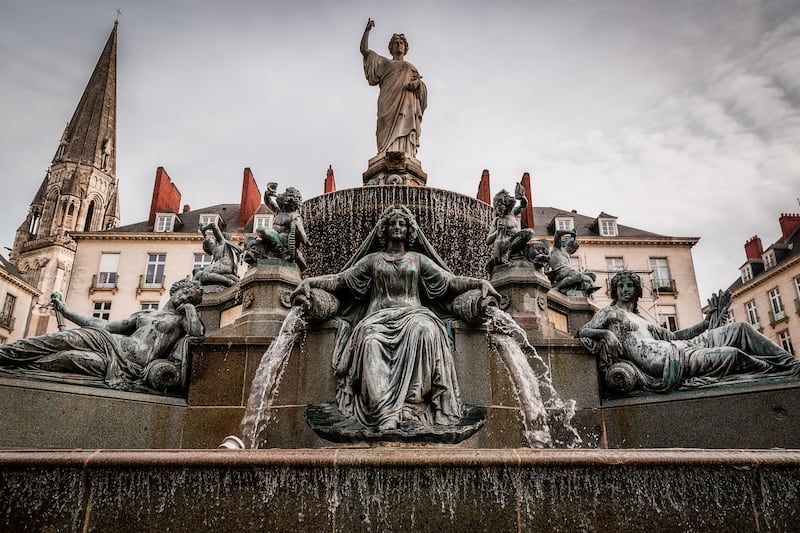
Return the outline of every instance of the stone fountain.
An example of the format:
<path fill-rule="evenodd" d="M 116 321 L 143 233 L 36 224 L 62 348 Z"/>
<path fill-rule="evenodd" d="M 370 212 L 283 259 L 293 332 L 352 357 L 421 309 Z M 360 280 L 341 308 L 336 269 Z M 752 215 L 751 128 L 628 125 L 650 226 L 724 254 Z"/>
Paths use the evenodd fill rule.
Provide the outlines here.
<path fill-rule="evenodd" d="M 164 530 L 439 531 L 734 530 L 783 531 L 800 522 L 800 382 L 786 375 L 660 394 L 610 388 L 607 360 L 601 366 L 574 336 L 582 330 L 592 343 L 604 341 L 591 299 L 592 277 L 567 269 L 576 235 L 562 235 L 554 253 L 546 242 L 531 242 L 515 220 L 519 205 L 506 193 L 503 210 L 453 192 L 428 188 L 415 153 L 426 90 L 412 64 L 403 69 L 416 99 L 401 104 L 416 113 L 411 130 L 385 131 L 363 180 L 368 186 L 314 197 L 302 204 L 277 204 L 276 229 L 245 245 L 252 266 L 235 286 L 206 292 L 195 308 L 206 329 L 186 331 L 185 355 L 168 355 L 173 378 L 120 389 L 18 377 L 0 377 L 0 402 L 8 407 L 0 430 L 0 521 L 6 530 Z M 386 265 L 415 254 L 416 268 L 431 280 L 411 315 L 413 329 L 392 325 L 408 317 L 392 316 L 361 325 L 358 301 L 375 297 L 367 290 L 356 290 L 362 277 L 380 270 L 376 253 Z M 409 334 L 429 334 L 439 349 L 419 366 L 428 378 L 403 380 L 402 410 L 381 401 L 394 392 L 369 365 L 375 332 Z M 378 84 L 387 61 L 368 49 L 369 21 L 362 42 L 367 80 Z M 415 337 L 385 351 L 412 360 L 429 349 Z M 428 238 L 401 241 L 386 228 L 395 223 Z M 395 60 L 403 61 L 408 44 L 396 34 L 389 46 Z M 177 298 L 163 318 L 169 321 L 188 312 Z M 365 370 L 353 371 L 333 354 L 363 362 Z M 392 209 L 412 213 L 413 218 L 392 216 Z M 491 286 L 486 282 L 486 265 L 491 267 Z"/>

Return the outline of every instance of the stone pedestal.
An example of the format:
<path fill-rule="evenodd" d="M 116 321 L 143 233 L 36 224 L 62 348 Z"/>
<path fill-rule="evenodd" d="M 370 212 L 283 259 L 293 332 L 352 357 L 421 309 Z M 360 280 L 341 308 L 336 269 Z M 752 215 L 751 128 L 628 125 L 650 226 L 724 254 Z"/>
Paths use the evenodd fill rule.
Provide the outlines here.
<path fill-rule="evenodd" d="M 525 329 L 531 342 L 539 342 L 545 339 L 569 337 L 567 327 L 558 328 L 559 324 L 551 319 L 548 312 L 548 300 L 547 295 L 551 285 L 545 274 L 530 265 L 526 261 L 526 265 L 513 263 L 496 267 L 493 272 L 491 282 L 495 289 L 508 299 L 509 303 L 505 311 L 512 315 L 517 323 Z"/>
<path fill-rule="evenodd" d="M 219 316 L 217 323 L 205 324 L 210 337 L 267 337 L 277 335 L 290 308 L 289 296 L 301 281 L 300 271 L 296 264 L 279 260 L 275 260 L 267 264 L 260 264 L 249 269 L 241 280 L 238 290 L 219 293 L 219 297 L 203 301 L 201 318 L 212 317 L 214 312 L 218 312 Z"/>
<path fill-rule="evenodd" d="M 565 295 L 555 289 L 551 289 L 547 294 L 547 298 L 549 307 L 549 315 L 552 320 L 557 323 L 557 327 L 563 331 L 565 326 L 570 337 L 573 337 L 582 326 L 589 322 L 599 308 L 596 304 L 581 292 L 575 291 L 577 293 L 570 295 Z"/>
<path fill-rule="evenodd" d="M 419 160 L 402 152 L 385 152 L 378 155 L 369 160 L 368 169 L 362 174 L 364 186 L 373 185 L 390 185 L 425 186 L 427 182 L 427 174 L 423 171 Z"/>

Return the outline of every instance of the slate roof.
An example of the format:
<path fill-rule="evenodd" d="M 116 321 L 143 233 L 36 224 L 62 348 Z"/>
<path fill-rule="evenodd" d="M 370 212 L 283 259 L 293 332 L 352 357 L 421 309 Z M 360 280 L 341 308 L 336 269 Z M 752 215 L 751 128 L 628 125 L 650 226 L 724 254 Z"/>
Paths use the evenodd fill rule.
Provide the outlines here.
<path fill-rule="evenodd" d="M 229 233 L 251 233 L 253 229 L 253 216 L 244 227 L 239 227 L 238 223 L 240 212 L 240 204 L 217 204 L 215 205 L 176 214 L 179 220 L 171 233 L 180 233 L 197 234 L 201 215 L 218 214 L 222 220 L 221 231 Z M 148 225 L 148 220 L 117 227 L 110 232 L 148 232 L 153 233 L 153 226 Z M 255 214 L 271 214 L 272 212 L 267 205 L 262 203 L 256 211 Z"/>
<path fill-rule="evenodd" d="M 763 251 L 773 250 L 775 254 L 776 265 L 764 272 L 762 258 L 749 260 L 742 265 L 743 266 L 750 264 L 753 271 L 753 278 L 745 283 L 742 282 L 741 275 L 727 288 L 732 293 L 763 278 L 770 273 L 775 271 L 782 265 L 796 258 L 800 253 L 800 226 L 786 239 L 780 238 Z"/>
<path fill-rule="evenodd" d="M 556 216 L 573 217 L 574 225 L 578 237 L 585 236 L 600 236 L 597 231 L 595 221 L 599 217 L 617 218 L 602 211 L 598 216 L 586 216 L 573 211 L 550 207 L 534 206 L 534 233 L 538 236 L 552 236 L 554 232 L 547 228 Z M 617 223 L 618 237 L 643 238 L 667 238 L 667 236 L 628 226 Z"/>

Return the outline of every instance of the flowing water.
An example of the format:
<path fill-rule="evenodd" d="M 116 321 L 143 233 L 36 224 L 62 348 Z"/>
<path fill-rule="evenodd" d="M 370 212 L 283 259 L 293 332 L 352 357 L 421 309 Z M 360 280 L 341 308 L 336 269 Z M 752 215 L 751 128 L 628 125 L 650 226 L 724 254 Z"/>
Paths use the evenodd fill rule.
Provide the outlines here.
<path fill-rule="evenodd" d="M 252 449 L 258 448 L 260 436 L 269 421 L 271 414 L 271 406 L 277 393 L 281 378 L 294 345 L 306 324 L 302 317 L 302 311 L 300 307 L 293 307 L 282 324 L 281 330 L 263 355 L 252 383 L 245 414 L 240 424 L 241 434 L 246 447 Z"/>
<path fill-rule="evenodd" d="M 487 308 L 490 344 L 502 360 L 514 385 L 519 405 L 524 428 L 524 435 L 530 447 L 540 448 L 549 447 L 577 447 L 583 440 L 571 424 L 575 411 L 575 400 L 561 400 L 552 383 L 549 367 L 528 340 L 525 332 L 513 319 L 509 314 L 495 307 Z M 536 370 L 531 366 L 531 362 L 536 366 Z"/>

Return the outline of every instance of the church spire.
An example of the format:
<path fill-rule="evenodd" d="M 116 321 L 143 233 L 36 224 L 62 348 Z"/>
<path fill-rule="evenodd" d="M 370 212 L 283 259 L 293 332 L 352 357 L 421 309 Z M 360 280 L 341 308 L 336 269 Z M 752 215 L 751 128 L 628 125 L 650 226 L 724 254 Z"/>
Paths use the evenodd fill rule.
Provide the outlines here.
<path fill-rule="evenodd" d="M 92 166 L 114 177 L 115 173 L 116 137 L 116 80 L 117 34 L 118 22 L 115 21 L 114 26 L 72 117 L 65 129 L 52 163 L 66 162 Z"/>
<path fill-rule="evenodd" d="M 119 202 L 116 172 L 116 73 L 118 21 L 114 25 L 70 121 L 64 130 L 53 158 L 43 180 L 34 197 L 26 218 L 17 229 L 14 243 L 9 259 L 23 273 L 23 277 L 45 295 L 58 291 L 65 292 L 68 284 L 76 249 L 76 243 L 71 233 L 98 231 L 119 226 Z M 43 308 L 32 313 L 30 322 L 33 334 L 41 334 L 56 328 L 47 309 Z"/>

